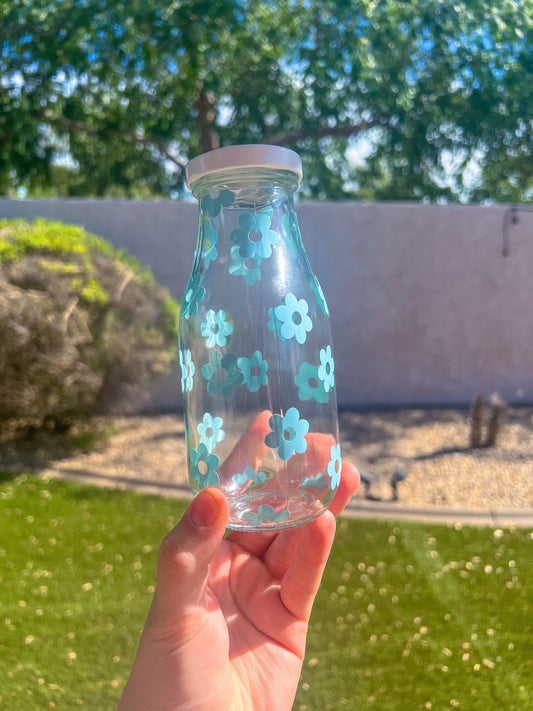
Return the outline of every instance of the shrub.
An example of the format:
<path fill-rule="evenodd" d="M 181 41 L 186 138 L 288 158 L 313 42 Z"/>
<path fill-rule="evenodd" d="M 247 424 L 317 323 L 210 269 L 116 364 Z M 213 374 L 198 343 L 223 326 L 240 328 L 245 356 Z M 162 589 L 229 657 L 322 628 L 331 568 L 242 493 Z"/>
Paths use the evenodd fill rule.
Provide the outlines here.
<path fill-rule="evenodd" d="M 22 220 L 0 220 L 0 417 L 0 429 L 16 426 L 40 427 L 45 423 L 62 430 L 87 415 L 124 411 L 145 392 L 148 381 L 155 373 L 166 371 L 175 357 L 179 309 L 177 304 L 155 281 L 151 272 L 125 252 L 117 250 L 104 240 L 88 233 L 79 227 L 39 219 L 32 223 Z"/>

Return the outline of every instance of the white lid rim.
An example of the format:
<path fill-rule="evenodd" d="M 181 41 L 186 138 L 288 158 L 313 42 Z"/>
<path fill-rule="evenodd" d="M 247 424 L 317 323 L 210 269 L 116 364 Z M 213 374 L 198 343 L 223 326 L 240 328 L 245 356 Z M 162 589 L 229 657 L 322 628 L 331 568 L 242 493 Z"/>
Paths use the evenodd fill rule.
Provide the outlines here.
<path fill-rule="evenodd" d="M 263 168 L 273 170 L 281 170 L 295 173 L 300 181 L 302 177 L 302 164 L 299 155 L 293 151 L 284 147 L 266 144 L 245 144 L 219 148 L 192 158 L 186 166 L 186 179 L 187 187 L 206 175 L 227 170 L 249 168 Z"/>

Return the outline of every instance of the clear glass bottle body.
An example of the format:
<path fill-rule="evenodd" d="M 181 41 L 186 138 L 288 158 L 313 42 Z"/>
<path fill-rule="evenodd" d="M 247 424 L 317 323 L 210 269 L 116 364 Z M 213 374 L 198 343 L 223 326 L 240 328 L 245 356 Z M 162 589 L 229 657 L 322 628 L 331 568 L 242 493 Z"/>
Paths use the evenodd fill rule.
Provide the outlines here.
<path fill-rule="evenodd" d="M 304 251 L 292 198 L 299 180 L 292 171 L 252 168 L 221 171 L 201 177 L 191 187 L 200 204 L 198 238 L 192 271 L 184 294 L 180 319 L 179 347 L 190 485 L 194 493 L 209 485 L 222 489 L 230 505 L 229 528 L 249 530 L 267 530 L 299 525 L 315 518 L 330 505 L 340 478 L 340 454 L 330 319 L 324 296 Z"/>

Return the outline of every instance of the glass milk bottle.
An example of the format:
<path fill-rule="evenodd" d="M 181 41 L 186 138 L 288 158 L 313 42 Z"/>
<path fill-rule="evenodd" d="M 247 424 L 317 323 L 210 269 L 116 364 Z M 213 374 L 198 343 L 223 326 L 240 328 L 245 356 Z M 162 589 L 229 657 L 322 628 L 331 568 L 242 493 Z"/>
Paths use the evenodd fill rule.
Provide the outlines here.
<path fill-rule="evenodd" d="M 199 230 L 193 265 L 183 298 L 178 337 L 190 485 L 195 494 L 209 485 L 222 489 L 230 505 L 229 528 L 244 530 L 271 530 L 304 524 L 321 514 L 331 502 L 340 479 L 341 462 L 330 319 L 324 295 L 307 259 L 299 230 L 293 197 L 303 173 L 299 156 L 286 148 L 263 145 L 244 145 L 219 149 L 193 158 L 187 166 L 187 183 L 199 203 Z"/>

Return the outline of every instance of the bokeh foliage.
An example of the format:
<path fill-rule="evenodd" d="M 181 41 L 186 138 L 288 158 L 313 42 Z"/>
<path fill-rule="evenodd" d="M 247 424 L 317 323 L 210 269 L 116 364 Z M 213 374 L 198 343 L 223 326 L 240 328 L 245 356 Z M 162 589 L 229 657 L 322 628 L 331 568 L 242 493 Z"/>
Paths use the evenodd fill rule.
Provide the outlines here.
<path fill-rule="evenodd" d="M 290 146 L 303 154 L 306 177 L 302 193 L 313 198 L 363 197 L 381 199 L 482 200 L 526 201 L 532 196 L 533 94 L 533 0 L 458 0 L 452 3 L 435 0 L 306 0 L 190 0 L 116 3 L 106 0 L 4 0 L 0 8 L 0 193 L 8 194 L 20 187 L 35 195 L 94 195 L 121 196 L 180 195 L 183 191 L 183 167 L 189 157 L 219 145 L 249 142 L 267 142 Z M 353 149 L 359 160 L 347 161 L 347 148 Z"/>

